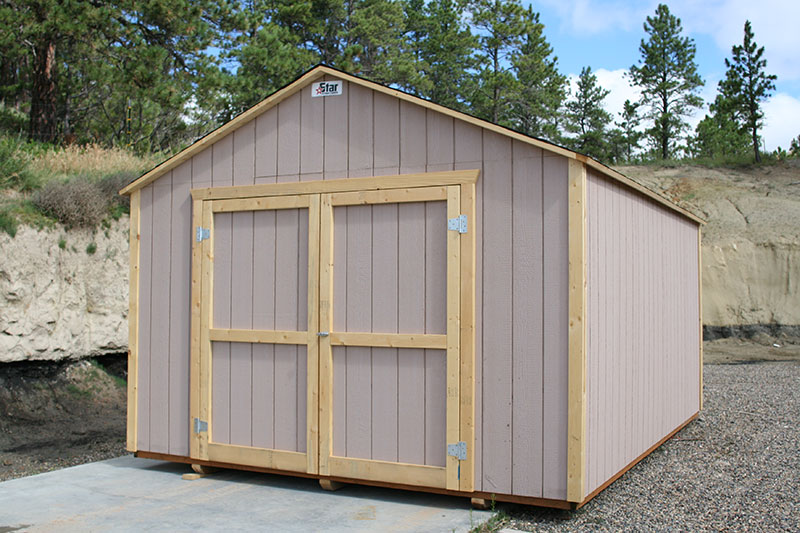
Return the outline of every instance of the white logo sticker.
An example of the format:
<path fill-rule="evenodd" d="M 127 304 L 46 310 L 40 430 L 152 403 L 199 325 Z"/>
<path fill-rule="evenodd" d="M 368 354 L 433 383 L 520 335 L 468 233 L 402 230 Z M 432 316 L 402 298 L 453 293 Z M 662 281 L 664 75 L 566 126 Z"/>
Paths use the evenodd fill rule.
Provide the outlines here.
<path fill-rule="evenodd" d="M 311 85 L 312 97 L 337 96 L 342 94 L 342 89 L 343 81 L 325 81 L 321 82 L 316 82 Z"/>

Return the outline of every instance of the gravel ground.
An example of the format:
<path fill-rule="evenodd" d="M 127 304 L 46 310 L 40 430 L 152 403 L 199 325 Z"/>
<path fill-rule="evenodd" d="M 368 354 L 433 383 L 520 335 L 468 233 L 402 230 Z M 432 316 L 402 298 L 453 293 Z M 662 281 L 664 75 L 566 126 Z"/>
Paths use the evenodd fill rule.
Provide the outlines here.
<path fill-rule="evenodd" d="M 477 531 L 498 531 L 505 528 L 530 531 L 800 531 L 800 361 L 727 365 L 704 365 L 704 409 L 699 418 L 641 462 L 580 510 L 574 512 L 545 510 L 499 505 L 498 513 L 488 525 Z"/>

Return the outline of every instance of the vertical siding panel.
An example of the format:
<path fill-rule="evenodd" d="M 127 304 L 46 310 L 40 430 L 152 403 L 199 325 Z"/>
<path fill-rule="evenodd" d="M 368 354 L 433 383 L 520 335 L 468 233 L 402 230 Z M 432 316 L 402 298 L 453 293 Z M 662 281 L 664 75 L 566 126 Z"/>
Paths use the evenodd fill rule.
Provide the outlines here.
<path fill-rule="evenodd" d="M 347 252 L 348 248 L 347 231 L 347 207 L 335 207 L 334 212 L 334 235 L 333 242 L 334 257 L 333 280 L 333 331 L 347 331 L 346 315 L 347 303 Z M 333 454 L 340 456 L 346 456 L 346 423 L 347 419 L 346 404 L 347 378 L 346 349 L 337 347 L 333 349 Z"/>
<path fill-rule="evenodd" d="M 348 94 L 349 122 L 348 165 L 348 177 L 359 177 L 373 175 L 373 90 L 356 85 L 351 85 Z"/>
<path fill-rule="evenodd" d="M 406 173 L 425 172 L 426 167 L 426 109 L 417 105 L 402 101 L 400 101 L 400 174 Z"/>
<path fill-rule="evenodd" d="M 372 241 L 372 206 L 348 206 L 347 229 L 348 235 L 347 264 L 347 290 L 348 296 L 346 312 L 347 331 L 370 332 L 372 327 L 371 306 L 372 267 L 372 251 L 370 246 Z M 371 355 L 370 348 L 360 347 L 348 347 L 346 351 L 347 381 L 346 398 L 347 422 L 346 437 L 347 457 L 370 458 L 372 425 L 371 414 L 372 410 L 371 403 Z"/>
<path fill-rule="evenodd" d="M 191 167 L 191 182 L 193 188 L 206 187 L 210 187 L 212 184 L 212 162 L 213 148 L 207 148 L 192 157 Z"/>
<path fill-rule="evenodd" d="M 320 98 L 324 101 L 324 129 L 325 133 L 324 148 L 324 179 L 333 179 L 347 177 L 348 153 L 348 114 L 347 95 L 350 89 L 349 83 L 344 82 L 343 95 L 339 97 Z"/>
<path fill-rule="evenodd" d="M 546 459 L 543 470 L 543 495 L 547 498 L 566 499 L 567 401 L 568 372 L 567 365 L 568 344 L 567 340 L 568 318 L 568 224 L 567 185 L 567 162 L 565 158 L 544 155 L 543 159 L 544 247 L 544 300 L 547 304 L 544 325 L 544 390 L 543 455 Z"/>
<path fill-rule="evenodd" d="M 150 447 L 152 452 L 169 453 L 169 388 L 170 306 L 171 246 L 171 173 L 154 183 L 153 196 L 153 216 L 152 261 L 153 265 L 151 302 L 152 302 L 150 386 L 151 405 L 150 416 Z"/>
<path fill-rule="evenodd" d="M 403 333 L 417 333 L 425 330 L 424 314 L 419 311 L 425 308 L 425 296 L 424 272 L 425 266 L 425 243 L 422 237 L 425 232 L 425 212 L 424 203 L 399 204 L 398 243 L 399 268 L 398 275 L 398 332 Z M 398 396 L 400 404 L 398 410 L 398 461 L 407 463 L 425 464 L 425 429 L 424 350 L 406 349 L 398 353 Z"/>
<path fill-rule="evenodd" d="M 475 294 L 476 306 L 475 329 L 475 365 L 474 369 L 475 383 L 474 412 L 475 436 L 475 445 L 474 482 L 475 490 L 482 490 L 482 359 L 482 271 L 482 262 L 483 258 L 482 247 L 482 226 L 483 222 L 482 211 L 484 177 L 482 172 L 476 187 L 476 220 L 473 226 L 476 232 L 476 250 Z M 483 154 L 482 129 L 461 121 L 456 121 L 454 125 L 454 134 L 455 170 L 476 169 L 483 170 Z"/>
<path fill-rule="evenodd" d="M 190 351 L 189 346 L 190 334 L 191 242 L 192 236 L 191 223 L 192 200 L 190 196 L 192 161 L 187 161 L 173 171 L 171 215 L 172 240 L 171 259 L 172 270 L 170 292 L 171 325 L 170 329 L 169 398 L 170 425 L 169 442 L 169 453 L 175 455 L 189 455 L 189 396 Z"/>
<path fill-rule="evenodd" d="M 254 184 L 255 168 L 255 120 L 242 125 L 232 134 L 233 138 L 233 185 L 250 185 Z"/>
<path fill-rule="evenodd" d="M 278 144 L 278 107 L 273 107 L 255 119 L 255 183 L 273 183 L 277 174 Z"/>
<path fill-rule="evenodd" d="M 394 97 L 374 92 L 374 165 L 376 175 L 387 175 L 399 173 L 400 157 L 400 101 Z"/>
<path fill-rule="evenodd" d="M 447 311 L 446 307 L 447 267 L 446 202 L 426 202 L 425 255 L 425 334 L 446 334 Z M 446 427 L 446 352 L 441 350 L 425 350 L 425 463 L 429 465 L 445 466 Z"/>
<path fill-rule="evenodd" d="M 512 374 L 511 332 L 512 316 L 512 214 L 509 208 L 512 202 L 512 151 L 510 139 L 494 133 L 484 132 L 484 179 L 492 185 L 483 188 L 483 215 L 485 235 L 490 236 L 483 242 L 483 321 L 486 326 L 483 332 L 483 410 L 487 415 L 483 420 L 483 490 L 491 492 L 511 493 L 512 441 L 512 402 L 511 392 Z"/>
<path fill-rule="evenodd" d="M 140 208 L 140 264 L 139 339 L 137 407 L 138 418 L 137 425 L 137 449 L 141 450 L 150 451 L 150 377 L 152 336 L 151 335 L 152 311 L 151 299 L 152 289 L 152 267 L 153 209 L 153 184 L 141 189 Z"/>
<path fill-rule="evenodd" d="M 542 150 L 514 141 L 512 223 L 513 228 L 512 341 L 513 361 L 512 404 L 512 490 L 514 494 L 541 497 L 542 483 L 542 397 L 541 393 L 542 375 L 542 325 L 544 306 L 542 287 Z"/>
<path fill-rule="evenodd" d="M 302 89 L 299 94 L 301 103 L 300 150 L 300 168 L 301 180 L 320 179 L 323 171 L 324 141 L 324 102 L 326 98 L 319 97 L 315 98 L 311 96 L 311 90 L 310 86 Z"/>
<path fill-rule="evenodd" d="M 215 214 L 213 301 L 213 327 L 226 328 L 231 327 L 232 235 L 232 215 L 228 213 Z M 211 429 L 214 442 L 230 443 L 230 343 L 214 342 L 212 346 L 212 420 Z"/>
<path fill-rule="evenodd" d="M 372 244 L 373 248 L 372 269 L 372 331 L 376 332 L 397 333 L 398 315 L 398 205 L 387 205 L 385 206 L 373 206 L 373 225 Z M 372 458 L 380 460 L 397 461 L 397 441 L 398 409 L 401 404 L 398 402 L 397 377 L 398 349 L 372 348 Z"/>
<path fill-rule="evenodd" d="M 427 124 L 427 172 L 452 170 L 455 159 L 454 149 L 454 119 L 440 113 L 429 111 L 426 118 Z"/>
<path fill-rule="evenodd" d="M 258 329 L 275 329 L 275 289 L 277 281 L 275 275 L 275 239 L 276 211 L 259 211 L 254 213 L 253 286 L 253 328 Z M 253 446 L 267 448 L 274 448 L 274 389 L 275 385 L 274 364 L 274 345 L 258 344 L 253 346 L 253 375 L 252 420 Z"/>
<path fill-rule="evenodd" d="M 300 100 L 300 94 L 296 94 L 282 101 L 278 106 L 278 148 L 277 171 L 279 177 L 278 181 L 297 181 L 300 170 L 300 113 L 301 109 Z"/>
<path fill-rule="evenodd" d="M 253 212 L 238 212 L 232 214 L 231 277 L 231 327 L 235 329 L 252 329 L 253 293 Z M 252 442 L 252 345 L 247 343 L 231 343 L 231 443 L 249 446 Z"/>
<path fill-rule="evenodd" d="M 297 266 L 298 272 L 296 329 L 302 331 L 308 331 L 308 292 L 309 214 L 308 209 L 300 209 L 298 213 L 298 229 L 297 233 L 298 259 Z M 295 427 L 297 442 L 296 450 L 302 452 L 306 451 L 307 427 L 306 421 L 307 415 L 307 378 L 308 358 L 306 345 L 295 346 L 296 384 L 296 407 Z"/>
<path fill-rule="evenodd" d="M 299 285 L 305 277 L 306 266 L 299 264 L 299 246 L 307 244 L 299 242 L 299 226 L 301 219 L 297 210 L 281 210 L 276 212 L 276 253 L 275 326 L 277 330 L 305 330 L 306 324 L 298 324 Z M 275 345 L 275 404 L 274 419 L 275 445 L 276 449 L 297 451 L 297 420 L 298 416 L 297 393 L 298 383 L 297 360 L 299 356 L 297 347 L 288 345 Z"/>
<path fill-rule="evenodd" d="M 230 327 L 231 240 L 232 236 L 231 214 L 215 215 L 215 256 L 213 285 L 214 289 L 214 300 L 213 327 Z M 212 343 L 212 435 L 215 442 L 229 442 L 230 436 L 230 343 Z M 227 135 L 212 145 L 212 185 L 216 187 L 233 185 L 233 135 Z"/>

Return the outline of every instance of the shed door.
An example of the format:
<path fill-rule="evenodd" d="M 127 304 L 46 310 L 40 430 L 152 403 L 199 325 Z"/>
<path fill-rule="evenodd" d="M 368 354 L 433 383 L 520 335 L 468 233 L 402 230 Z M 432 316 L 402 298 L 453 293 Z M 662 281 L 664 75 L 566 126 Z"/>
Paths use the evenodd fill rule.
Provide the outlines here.
<path fill-rule="evenodd" d="M 460 186 L 444 186 L 423 188 L 324 194 L 321 203 L 321 230 L 320 325 L 322 332 L 320 351 L 320 474 L 336 477 L 390 482 L 418 486 L 459 489 L 459 460 L 447 454 L 447 444 L 459 442 L 459 340 L 460 238 L 458 231 L 448 231 L 448 219 L 460 214 Z"/>
<path fill-rule="evenodd" d="M 315 473 L 317 469 L 317 406 L 318 369 L 317 312 L 319 195 L 296 195 L 251 199 L 227 199 L 202 202 L 203 227 L 209 232 L 202 241 L 202 298 L 200 317 L 199 417 L 193 456 L 208 460 L 282 470 Z"/>

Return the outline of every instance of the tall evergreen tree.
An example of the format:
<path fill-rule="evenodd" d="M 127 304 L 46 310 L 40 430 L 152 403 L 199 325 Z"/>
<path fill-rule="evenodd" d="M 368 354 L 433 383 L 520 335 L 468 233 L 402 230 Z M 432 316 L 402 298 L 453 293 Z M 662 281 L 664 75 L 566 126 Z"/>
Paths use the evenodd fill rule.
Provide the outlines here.
<path fill-rule="evenodd" d="M 512 127 L 525 134 L 558 142 L 560 137 L 557 125 L 560 109 L 566 97 L 566 77 L 558 72 L 557 57 L 553 55 L 553 49 L 544 37 L 544 26 L 539 19 L 539 15 L 529 7 L 525 13 L 528 23 L 526 32 L 523 36 L 519 48 L 511 57 L 512 72 L 515 76 L 516 80 L 511 98 L 510 117 Z"/>
<path fill-rule="evenodd" d="M 478 64 L 477 86 L 472 99 L 472 109 L 476 115 L 495 123 L 508 124 L 508 115 L 509 99 L 514 87 L 515 79 L 508 65 L 513 55 L 517 52 L 528 29 L 529 24 L 520 0 L 475 0 L 469 3 L 469 9 L 473 26 L 478 30 L 480 45 L 477 56 Z"/>
<path fill-rule="evenodd" d="M 778 78 L 774 75 L 766 74 L 767 61 L 763 58 L 764 47 L 758 47 L 755 41 L 750 21 L 745 21 L 743 44 L 732 46 L 732 60 L 725 59 L 727 69 L 726 78 L 720 82 L 720 94 L 727 99 L 727 103 L 741 122 L 743 128 L 749 135 L 756 163 L 761 161 L 759 146 L 760 137 L 758 133 L 763 125 L 763 112 L 760 104 L 769 97 L 775 89 L 774 81 Z"/>
<path fill-rule="evenodd" d="M 652 126 L 646 131 L 661 159 L 668 159 L 674 152 L 676 143 L 688 125 L 685 119 L 694 109 L 702 106 L 702 100 L 697 93 L 704 82 L 698 72 L 695 60 L 696 47 L 692 39 L 681 36 L 683 29 L 680 19 L 671 14 L 667 6 L 659 3 L 654 17 L 647 17 L 643 27 L 649 37 L 647 41 L 642 40 L 639 49 L 641 55 L 640 64 L 630 67 L 630 76 L 632 83 L 641 89 L 642 95 L 641 102 L 647 110 L 645 117 L 651 121 Z"/>
<path fill-rule="evenodd" d="M 414 93 L 438 103 L 454 109 L 465 110 L 467 101 L 473 89 L 471 71 L 476 66 L 474 52 L 478 42 L 463 19 L 462 14 L 466 5 L 466 0 L 433 0 L 426 3 L 422 0 L 409 0 L 405 2 L 406 30 L 416 62 L 418 75 L 415 86 L 409 87 Z"/>
<path fill-rule="evenodd" d="M 620 120 L 615 123 L 620 132 L 620 139 L 623 144 L 623 149 L 622 153 L 625 160 L 632 161 L 635 152 L 638 148 L 643 136 L 642 132 L 638 129 L 641 122 L 638 112 L 639 104 L 626 100 L 623 105 L 623 109 L 620 115 Z"/>
<path fill-rule="evenodd" d="M 596 75 L 592 73 L 591 67 L 584 67 L 577 82 L 577 88 L 573 98 L 566 102 L 566 121 L 565 126 L 568 132 L 576 135 L 567 139 L 569 146 L 575 150 L 598 159 L 605 159 L 608 146 L 606 138 L 606 130 L 611 120 L 611 116 L 603 107 L 603 101 L 610 91 L 601 87 L 598 83 Z"/>

